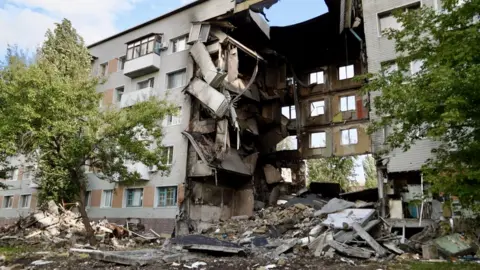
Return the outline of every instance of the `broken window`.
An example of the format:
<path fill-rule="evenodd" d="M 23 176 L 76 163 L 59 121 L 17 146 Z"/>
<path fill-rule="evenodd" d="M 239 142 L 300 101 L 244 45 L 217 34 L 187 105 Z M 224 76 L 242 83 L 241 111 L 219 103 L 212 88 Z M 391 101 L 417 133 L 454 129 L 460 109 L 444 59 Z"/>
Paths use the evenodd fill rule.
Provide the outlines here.
<path fill-rule="evenodd" d="M 173 162 L 173 146 L 164 147 L 164 148 L 162 152 L 162 164 L 167 165 L 171 165 Z"/>
<path fill-rule="evenodd" d="M 157 203 L 157 207 L 161 207 L 174 206 L 176 205 L 177 197 L 177 189 L 176 185 L 171 187 L 159 187 L 157 188 L 158 196 Z"/>
<path fill-rule="evenodd" d="M 20 208 L 28 208 L 30 207 L 31 195 L 29 194 L 25 194 L 27 195 L 21 195 L 20 202 Z"/>
<path fill-rule="evenodd" d="M 355 96 L 345 96 L 340 98 L 340 111 L 344 112 L 347 111 L 353 111 L 356 109 L 355 100 Z"/>
<path fill-rule="evenodd" d="M 100 64 L 100 68 L 99 75 L 102 76 L 106 76 L 107 74 L 107 72 L 108 62 L 104 62 L 106 63 Z"/>
<path fill-rule="evenodd" d="M 177 38 L 172 40 L 172 53 L 179 52 L 185 50 L 186 50 L 187 36 L 182 36 L 184 37 Z"/>
<path fill-rule="evenodd" d="M 149 87 L 153 88 L 154 86 L 154 79 L 153 77 L 148 79 L 137 83 L 137 90 L 139 90 L 144 89 Z"/>
<path fill-rule="evenodd" d="M 176 125 L 181 123 L 181 107 L 178 107 L 178 114 L 176 115 L 167 115 L 164 121 L 164 126 L 169 126 Z"/>
<path fill-rule="evenodd" d="M 312 102 L 310 106 L 311 110 L 310 116 L 312 117 L 322 115 L 325 113 L 325 101 L 321 100 L 323 101 L 316 101 Z"/>
<path fill-rule="evenodd" d="M 342 130 L 341 133 L 342 138 L 341 139 L 342 145 L 358 144 L 358 138 L 357 129 L 355 128 L 352 129 Z"/>
<path fill-rule="evenodd" d="M 118 103 L 122 102 L 121 101 L 121 98 L 124 93 L 124 86 L 122 86 L 115 89 L 116 101 Z"/>
<path fill-rule="evenodd" d="M 347 66 L 343 66 L 339 68 L 339 80 L 343 80 L 351 78 L 355 77 L 354 76 L 354 65 L 349 65 Z"/>
<path fill-rule="evenodd" d="M 102 197 L 102 207 L 107 208 L 112 207 L 113 195 L 113 190 L 103 190 Z"/>
<path fill-rule="evenodd" d="M 185 86 L 186 82 L 186 69 L 182 69 L 182 70 L 177 71 L 167 74 L 167 88 L 170 89 L 176 88 L 180 87 Z"/>
<path fill-rule="evenodd" d="M 282 107 L 282 115 L 283 115 L 289 119 L 296 119 L 296 113 L 295 106 L 293 105 L 291 106 L 286 106 Z"/>
<path fill-rule="evenodd" d="M 143 204 L 143 189 L 141 188 L 135 188 L 131 189 L 127 189 L 126 192 L 126 207 L 141 207 Z"/>
<path fill-rule="evenodd" d="M 161 45 L 161 37 L 157 35 L 152 36 L 148 37 L 127 44 L 127 49 L 126 60 L 129 60 L 140 57 L 142 56 L 153 52 L 159 54 L 160 49 Z"/>
<path fill-rule="evenodd" d="M 12 208 L 13 204 L 13 196 L 11 195 L 9 196 L 4 196 L 3 208 Z"/>
<path fill-rule="evenodd" d="M 326 133 L 324 132 L 318 132 L 314 133 L 311 133 L 310 136 L 310 148 L 321 148 L 326 147 Z"/>
<path fill-rule="evenodd" d="M 292 77 L 288 77 L 287 79 L 286 77 L 286 82 L 287 86 L 290 86 L 294 84 L 294 78 Z"/>
<path fill-rule="evenodd" d="M 398 70 L 398 66 L 397 63 L 393 62 L 393 63 L 391 62 L 384 65 L 385 66 L 384 71 L 384 75 L 387 76 L 391 75 L 392 73 Z"/>
<path fill-rule="evenodd" d="M 310 77 L 309 83 L 312 84 L 323 84 L 324 82 L 324 73 L 323 71 L 320 71 L 316 72 L 310 73 Z"/>

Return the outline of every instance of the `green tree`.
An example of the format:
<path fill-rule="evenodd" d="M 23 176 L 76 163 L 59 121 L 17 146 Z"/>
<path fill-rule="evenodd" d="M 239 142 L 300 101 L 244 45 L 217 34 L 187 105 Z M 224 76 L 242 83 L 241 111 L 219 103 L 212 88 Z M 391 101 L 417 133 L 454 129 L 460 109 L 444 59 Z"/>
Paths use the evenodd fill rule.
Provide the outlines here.
<path fill-rule="evenodd" d="M 92 56 L 84 45 L 83 39 L 79 36 L 68 20 L 64 20 L 52 31 L 48 31 L 43 46 L 38 50 L 35 62 L 29 65 L 17 57 L 8 57 L 6 65 L 0 69 L 0 144 L 2 151 L 0 155 L 2 161 L 13 155 L 22 154 L 38 164 L 36 177 L 39 181 L 40 200 L 77 201 L 81 204 L 79 208 L 89 239 L 92 244 L 96 241 L 85 208 L 85 196 L 88 183 L 85 171 L 86 164 L 94 167 L 99 177 L 105 180 L 127 185 L 133 184 L 140 179 L 140 173 L 128 170 L 126 164 L 140 162 L 148 166 L 157 166 L 160 171 L 168 171 L 162 149 L 161 142 L 162 138 L 161 121 L 167 114 L 174 114 L 176 109 L 165 101 L 153 98 L 122 110 L 111 108 L 99 109 L 100 94 L 95 91 L 100 79 L 92 76 L 91 67 Z"/>
<path fill-rule="evenodd" d="M 480 0 L 444 0 L 442 4 L 444 11 L 439 12 L 425 6 L 417 10 L 395 14 L 398 20 L 404 27 L 400 30 L 390 30 L 386 33 L 389 38 L 395 41 L 395 47 L 399 56 L 396 60 L 399 70 L 392 72 L 385 67 L 379 74 L 371 74 L 365 92 L 380 91 L 381 94 L 374 99 L 375 112 L 381 118 L 374 121 L 370 131 L 380 130 L 386 126 L 392 127 L 392 131 L 386 142 L 392 148 L 409 149 L 416 140 L 426 138 L 440 142 L 440 146 L 434 150 L 434 156 L 423 168 L 425 179 L 433 183 L 434 190 L 458 195 L 463 203 L 472 204 L 480 195 L 480 112 L 479 106 L 480 102 L 480 27 L 479 20 Z M 421 69 L 411 76 L 409 70 L 411 61 L 421 61 Z"/>
<path fill-rule="evenodd" d="M 365 187 L 368 188 L 373 188 L 377 187 L 377 174 L 375 160 L 371 155 L 369 155 L 365 157 L 366 158 L 362 161 L 363 171 L 364 169 L 365 183 Z"/>
<path fill-rule="evenodd" d="M 332 157 L 328 158 L 312 159 L 307 161 L 308 171 L 308 182 L 328 182 L 339 183 L 342 189 L 349 192 L 350 188 L 356 183 L 352 179 L 355 175 L 354 176 L 355 161 L 355 157 Z"/>

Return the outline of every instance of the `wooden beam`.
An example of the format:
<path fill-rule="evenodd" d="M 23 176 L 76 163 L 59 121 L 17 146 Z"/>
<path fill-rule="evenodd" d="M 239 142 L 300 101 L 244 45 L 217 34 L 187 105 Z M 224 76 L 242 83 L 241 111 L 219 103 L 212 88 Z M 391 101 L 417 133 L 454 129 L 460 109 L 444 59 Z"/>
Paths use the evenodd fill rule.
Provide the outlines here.
<path fill-rule="evenodd" d="M 352 227 L 362 239 L 364 239 L 377 253 L 378 257 L 383 257 L 387 255 L 388 251 L 384 248 L 369 234 L 365 230 L 361 225 L 357 223 L 353 223 Z"/>

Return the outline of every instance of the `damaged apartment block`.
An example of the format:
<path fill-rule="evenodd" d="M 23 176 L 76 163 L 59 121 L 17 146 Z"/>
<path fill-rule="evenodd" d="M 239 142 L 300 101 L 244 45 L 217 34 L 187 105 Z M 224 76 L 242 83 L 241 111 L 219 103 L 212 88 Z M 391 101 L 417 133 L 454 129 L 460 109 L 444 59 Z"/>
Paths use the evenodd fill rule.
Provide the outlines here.
<path fill-rule="evenodd" d="M 364 129 L 368 121 L 368 111 L 359 92 L 361 82 L 353 81 L 353 77 L 366 72 L 361 7 L 358 1 L 337 1 L 327 0 L 328 13 L 299 24 L 285 27 L 270 27 L 259 13 L 278 1 L 256 1 L 262 4 L 246 6 L 238 4 L 234 13 L 222 16 L 203 22 L 193 22 L 188 40 L 190 57 L 195 68 L 192 77 L 184 90 L 185 94 L 193 96 L 189 128 L 181 133 L 189 140 L 186 193 L 177 224 L 177 233 L 181 234 L 193 229 L 191 221 L 210 222 L 227 219 L 233 216 L 252 215 L 255 201 L 275 203 L 281 194 L 295 192 L 304 187 L 306 171 L 304 159 L 312 158 L 363 154 L 370 152 L 370 140 Z M 297 149 L 277 150 L 277 144 L 292 136 L 297 143 Z"/>

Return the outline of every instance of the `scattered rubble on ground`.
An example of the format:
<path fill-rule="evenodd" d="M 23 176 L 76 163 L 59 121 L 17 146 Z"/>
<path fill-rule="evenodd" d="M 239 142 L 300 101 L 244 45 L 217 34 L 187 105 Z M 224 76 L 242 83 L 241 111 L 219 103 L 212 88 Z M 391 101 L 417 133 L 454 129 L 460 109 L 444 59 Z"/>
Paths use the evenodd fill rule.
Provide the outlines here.
<path fill-rule="evenodd" d="M 0 229 L 0 242 L 10 240 L 62 243 L 69 248 L 70 254 L 83 254 L 97 260 L 123 265 L 138 266 L 162 263 L 172 266 L 176 265 L 191 269 L 202 269 L 207 266 L 201 261 L 211 255 L 222 256 L 238 256 L 272 263 L 254 269 L 271 269 L 301 258 L 313 258 L 325 260 L 333 260 L 351 265 L 358 265 L 358 260 L 376 261 L 380 263 L 393 260 L 435 260 L 459 257 L 465 260 L 477 260 L 473 255 L 477 250 L 476 241 L 467 240 L 465 236 L 460 234 L 440 235 L 437 225 L 428 225 L 420 232 L 408 238 L 398 234 L 385 219 L 379 217 L 374 203 L 368 202 L 352 202 L 337 198 L 328 199 L 307 192 L 298 197 L 293 196 L 286 204 L 269 207 L 261 207 L 251 216 L 235 216 L 230 219 L 209 224 L 197 224 L 195 232 L 189 235 L 179 235 L 170 239 L 164 239 L 153 230 L 146 232 L 144 226 L 121 225 L 110 223 L 106 220 L 91 223 L 100 244 L 96 247 L 86 246 L 85 230 L 79 214 L 50 203 L 46 210 L 33 213 L 14 224 Z M 35 261 L 31 265 L 45 265 L 51 263 L 46 257 Z M 148 249 L 131 249 L 139 247 L 148 243 Z"/>

